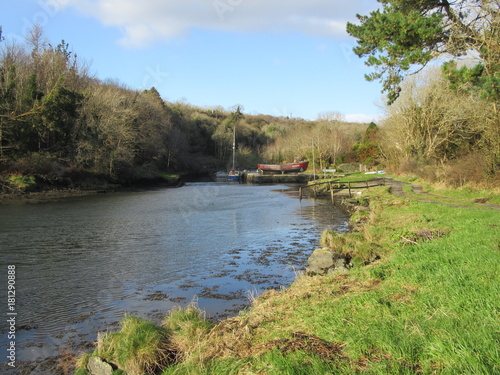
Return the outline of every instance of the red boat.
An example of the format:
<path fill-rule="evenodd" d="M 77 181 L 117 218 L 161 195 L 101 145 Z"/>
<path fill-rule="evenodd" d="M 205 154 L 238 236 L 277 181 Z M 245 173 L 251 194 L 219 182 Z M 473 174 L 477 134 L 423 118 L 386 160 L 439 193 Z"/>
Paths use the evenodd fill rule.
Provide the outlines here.
<path fill-rule="evenodd" d="M 308 167 L 308 161 L 300 161 L 302 162 L 283 164 L 258 164 L 258 169 L 259 173 L 264 174 L 280 174 L 278 173 L 284 174 L 304 172 Z"/>

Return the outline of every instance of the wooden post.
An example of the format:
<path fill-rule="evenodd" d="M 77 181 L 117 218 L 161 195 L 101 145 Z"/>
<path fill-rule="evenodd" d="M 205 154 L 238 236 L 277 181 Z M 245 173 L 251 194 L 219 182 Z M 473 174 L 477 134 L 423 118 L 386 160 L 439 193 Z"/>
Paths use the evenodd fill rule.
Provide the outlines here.
<path fill-rule="evenodd" d="M 351 184 L 349 181 L 348 183 L 349 197 L 352 198 L 351 189 Z"/>
<path fill-rule="evenodd" d="M 299 187 L 299 192 L 300 200 L 302 200 L 302 187 Z"/>

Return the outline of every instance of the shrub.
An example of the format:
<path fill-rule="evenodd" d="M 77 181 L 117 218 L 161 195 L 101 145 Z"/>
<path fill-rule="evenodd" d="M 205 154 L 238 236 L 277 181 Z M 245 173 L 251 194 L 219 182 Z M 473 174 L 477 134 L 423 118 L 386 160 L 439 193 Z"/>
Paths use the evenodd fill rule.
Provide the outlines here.
<path fill-rule="evenodd" d="M 31 187 L 33 187 L 36 183 L 35 177 L 31 176 L 28 176 L 20 174 L 14 174 L 7 178 L 7 182 L 11 185 L 15 187 L 20 190 L 27 190 Z"/>

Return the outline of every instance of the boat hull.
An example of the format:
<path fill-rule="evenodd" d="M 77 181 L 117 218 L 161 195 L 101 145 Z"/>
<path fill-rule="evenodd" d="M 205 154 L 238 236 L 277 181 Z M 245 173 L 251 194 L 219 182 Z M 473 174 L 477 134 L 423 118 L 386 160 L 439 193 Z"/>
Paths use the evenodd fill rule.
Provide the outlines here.
<path fill-rule="evenodd" d="M 230 181 L 240 181 L 240 179 L 241 175 L 240 175 L 239 171 L 231 170 L 227 175 L 227 180 Z"/>
<path fill-rule="evenodd" d="M 303 162 L 294 163 L 280 164 L 258 164 L 258 172 L 266 174 L 287 174 L 303 172 L 307 170 L 309 161 L 305 161 Z"/>

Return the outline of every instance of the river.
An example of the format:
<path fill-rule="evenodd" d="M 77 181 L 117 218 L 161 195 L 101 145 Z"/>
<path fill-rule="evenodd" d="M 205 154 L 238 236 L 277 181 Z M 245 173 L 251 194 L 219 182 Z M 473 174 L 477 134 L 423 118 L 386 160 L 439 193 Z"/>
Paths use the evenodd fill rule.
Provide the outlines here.
<path fill-rule="evenodd" d="M 32 373 L 51 373 L 43 367 L 43 362 L 63 351 L 71 353 L 92 350 L 91 343 L 96 340 L 97 332 L 115 328 L 126 312 L 159 322 L 173 306 L 196 303 L 212 320 L 234 315 L 249 304 L 249 299 L 270 288 L 278 289 L 289 285 L 304 266 L 308 257 L 317 245 L 321 232 L 329 227 L 340 232 L 348 230 L 348 215 L 325 201 L 308 199 L 300 200 L 295 187 L 283 185 L 254 185 L 202 182 L 186 184 L 183 188 L 107 194 L 68 198 L 38 204 L 15 204 L 0 206 L 0 238 L 1 282 L 4 299 L 0 304 L 2 364 L 11 341 L 15 343 L 16 365 L 20 367 L 39 361 Z M 9 315 L 7 295 L 9 265 L 15 267 L 15 302 Z M 15 317 L 15 340 L 8 339 L 9 324 L 6 320 Z"/>

